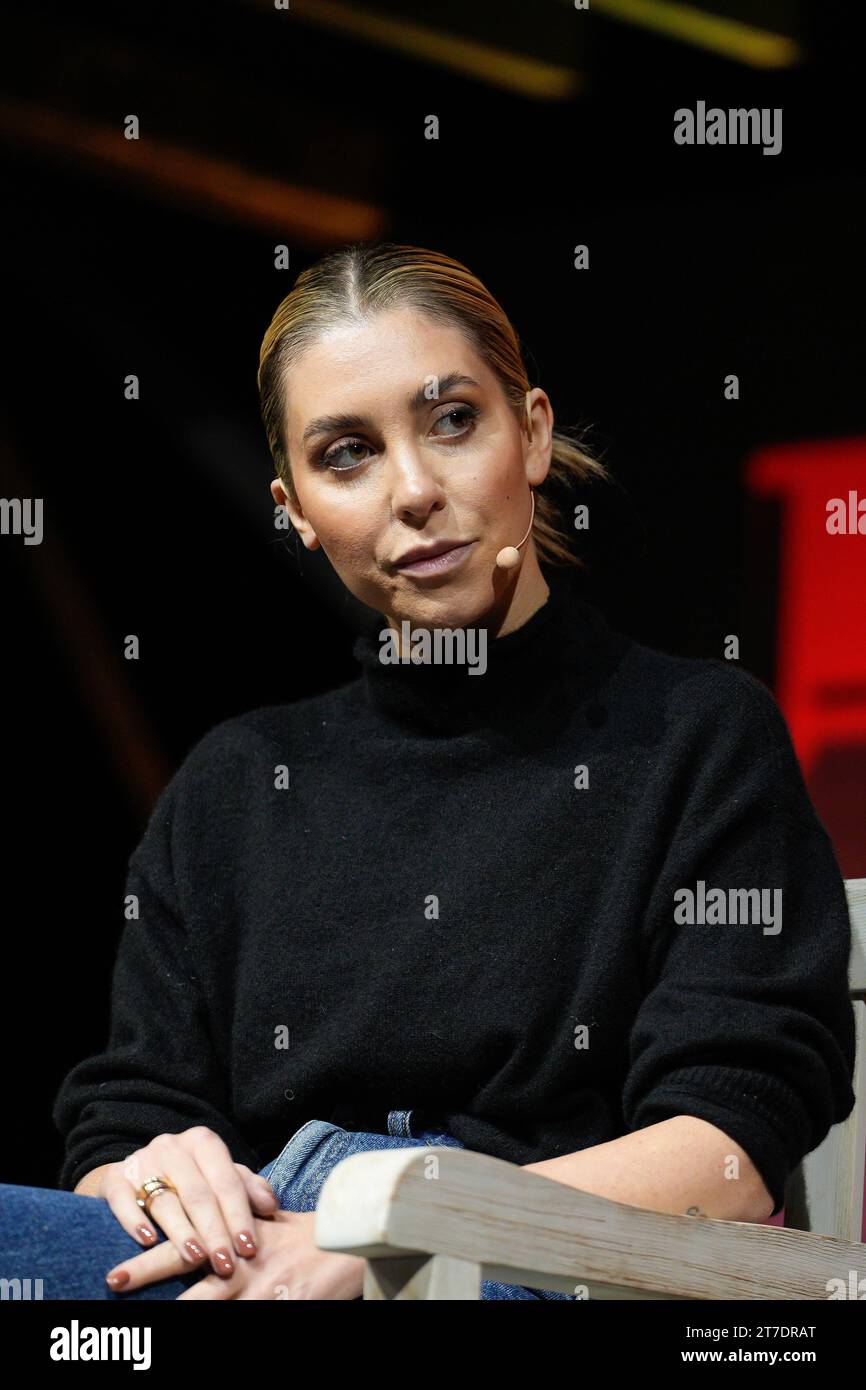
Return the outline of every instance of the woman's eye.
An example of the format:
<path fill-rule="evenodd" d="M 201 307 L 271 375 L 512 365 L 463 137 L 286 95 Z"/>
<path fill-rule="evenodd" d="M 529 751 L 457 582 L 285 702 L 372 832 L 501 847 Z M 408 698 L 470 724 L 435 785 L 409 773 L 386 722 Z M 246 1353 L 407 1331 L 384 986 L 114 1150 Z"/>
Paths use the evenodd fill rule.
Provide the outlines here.
<path fill-rule="evenodd" d="M 351 450 L 369 449 L 368 445 L 359 440 L 350 440 L 341 443 L 330 451 L 325 453 L 320 460 L 320 467 L 331 467 L 335 472 L 349 471 L 364 460 L 356 457 L 351 459 L 349 463 L 341 466 L 335 466 L 334 461 Z"/>
<path fill-rule="evenodd" d="M 336 473 L 352 471 L 366 460 L 351 451 L 359 451 L 376 452 L 370 446 L 359 439 L 347 439 L 333 446 L 318 459 L 317 466 L 323 469 L 329 469 Z M 458 426 L 453 430 L 445 430 L 444 437 L 459 437 L 470 432 L 480 412 L 478 408 L 473 406 L 455 406 L 438 417 L 434 423 L 434 427 L 445 421 Z M 336 463 L 345 456 L 349 459 L 345 462 Z"/>
<path fill-rule="evenodd" d="M 464 425 L 455 432 L 459 434 L 467 433 L 477 417 L 479 413 L 477 408 L 470 406 L 457 406 L 437 418 L 436 425 L 443 421 L 452 421 L 457 417 L 462 417 L 464 421 Z"/>

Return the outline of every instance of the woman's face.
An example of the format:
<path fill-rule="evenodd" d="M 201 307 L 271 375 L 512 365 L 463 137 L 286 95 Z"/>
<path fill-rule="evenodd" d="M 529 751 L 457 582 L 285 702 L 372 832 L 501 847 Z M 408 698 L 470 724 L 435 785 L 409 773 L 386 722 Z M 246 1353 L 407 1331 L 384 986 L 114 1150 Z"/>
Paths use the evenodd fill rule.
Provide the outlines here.
<path fill-rule="evenodd" d="M 495 566 L 498 550 L 521 541 L 531 518 L 530 488 L 542 483 L 550 467 L 553 417 L 548 396 L 538 387 L 529 393 L 533 431 L 531 444 L 496 378 L 454 326 L 438 324 L 416 309 L 400 308 L 326 332 L 292 369 L 287 382 L 286 439 L 299 506 L 295 507 L 276 478 L 270 487 L 276 503 L 286 505 L 294 527 L 310 550 L 321 544 L 338 575 L 356 597 L 397 625 L 407 618 L 413 626 L 468 626 L 498 609 L 502 618 L 518 592 L 525 618 L 547 594 L 531 535 L 521 548 L 521 566 L 508 572 Z M 413 568 L 404 561 L 408 551 L 445 543 L 456 548 L 434 564 Z"/>

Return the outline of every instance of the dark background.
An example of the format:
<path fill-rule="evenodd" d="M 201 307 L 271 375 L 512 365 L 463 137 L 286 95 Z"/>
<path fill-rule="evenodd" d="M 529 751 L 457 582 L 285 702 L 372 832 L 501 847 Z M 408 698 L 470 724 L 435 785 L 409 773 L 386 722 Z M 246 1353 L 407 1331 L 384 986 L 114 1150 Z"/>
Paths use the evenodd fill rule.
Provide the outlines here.
<path fill-rule="evenodd" d="M 525 345 L 531 382 L 549 391 L 559 424 L 582 424 L 618 482 L 594 503 L 590 592 L 613 624 L 654 646 L 692 656 L 721 656 L 725 633 L 742 635 L 742 664 L 774 687 L 779 508 L 747 497 L 744 463 L 763 444 L 865 436 L 863 98 L 853 6 L 774 3 L 681 5 L 682 33 L 629 22 L 601 0 L 586 14 L 559 0 L 525 4 L 332 4 L 198 3 L 74 6 L 12 3 L 0 58 L 6 360 L 0 440 L 0 494 L 44 498 L 46 534 L 41 547 L 0 536 L 4 626 L 3 876 L 7 1018 L 3 1181 L 53 1186 L 61 1152 L 49 1109 L 65 1071 L 105 1042 L 110 971 L 119 930 L 126 861 L 160 788 L 192 744 L 216 722 L 242 710 L 327 689 L 354 676 L 352 608 L 329 599 L 328 560 L 273 532 L 269 459 L 255 382 L 261 336 L 298 272 L 329 249 L 362 236 L 431 246 L 463 260 L 500 299 Z M 674 109 L 701 101 L 723 107 L 783 107 L 783 152 L 765 157 L 759 147 L 677 147 L 672 138 Z M 702 38 L 701 11 L 732 21 L 718 42 Z M 760 33 L 788 37 L 767 67 Z M 590 271 L 573 270 L 573 246 L 589 244 Z M 141 401 L 124 401 L 123 378 L 140 375 Z M 122 659 L 127 633 L 140 635 L 141 660 Z M 740 401 L 723 399 L 726 373 L 740 375 Z M 141 141 L 121 138 L 128 113 L 141 119 Z M 274 245 L 290 247 L 290 271 L 274 269 Z M 440 140 L 424 140 L 425 117 L 439 116 Z"/>

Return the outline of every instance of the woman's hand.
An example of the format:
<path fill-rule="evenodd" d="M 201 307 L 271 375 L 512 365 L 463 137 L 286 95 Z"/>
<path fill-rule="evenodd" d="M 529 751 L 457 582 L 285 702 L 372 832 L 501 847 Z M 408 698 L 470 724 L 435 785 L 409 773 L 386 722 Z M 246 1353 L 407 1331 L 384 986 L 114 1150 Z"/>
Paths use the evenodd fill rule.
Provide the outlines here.
<path fill-rule="evenodd" d="M 232 1250 L 246 1262 L 256 1254 L 254 1231 L 257 1216 L 270 1216 L 278 1207 L 276 1196 L 267 1181 L 243 1164 L 235 1163 L 222 1137 L 202 1125 L 177 1134 L 162 1134 L 123 1160 L 111 1165 L 102 1177 L 98 1195 L 105 1198 L 123 1228 L 141 1244 L 152 1247 L 157 1238 L 136 1201 L 137 1188 L 151 1177 L 159 1174 L 174 1183 L 178 1193 L 159 1192 L 149 1204 L 151 1222 L 158 1223 L 172 1246 L 159 1245 L 152 1253 L 172 1248 L 186 1272 L 208 1260 L 221 1279 L 230 1279 L 236 1270 Z"/>
<path fill-rule="evenodd" d="M 299 1213 L 277 1210 L 272 1217 L 255 1220 L 255 1236 L 260 1253 L 254 1262 L 239 1263 L 230 1278 L 208 1273 L 175 1300 L 245 1299 L 254 1300 L 352 1300 L 362 1295 L 365 1263 L 364 1258 L 321 1250 L 314 1243 L 315 1212 Z M 122 1293 L 131 1292 L 153 1281 L 188 1273 L 190 1268 L 179 1256 L 171 1244 L 165 1242 L 114 1267 L 110 1274 L 126 1273 L 128 1277 L 122 1286 Z"/>

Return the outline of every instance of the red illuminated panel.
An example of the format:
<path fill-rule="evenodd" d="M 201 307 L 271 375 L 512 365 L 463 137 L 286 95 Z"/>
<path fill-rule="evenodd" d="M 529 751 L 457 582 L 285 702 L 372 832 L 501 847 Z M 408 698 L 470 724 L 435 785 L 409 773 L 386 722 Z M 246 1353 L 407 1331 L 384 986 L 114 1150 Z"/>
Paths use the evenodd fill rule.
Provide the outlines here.
<path fill-rule="evenodd" d="M 845 878 L 866 876 L 866 535 L 853 528 L 841 535 L 827 532 L 828 501 L 841 498 L 848 512 L 852 503 L 857 527 L 859 503 L 866 499 L 866 440 L 851 440 L 779 446 L 766 449 L 749 459 L 745 480 L 750 494 L 778 499 L 782 505 L 779 565 L 775 696 L 785 715 L 816 808 L 832 840 Z M 767 1224 L 784 1225 L 784 1211 Z M 866 1241 L 866 1216 L 861 1236 Z"/>
<path fill-rule="evenodd" d="M 747 464 L 746 481 L 750 493 L 780 498 L 783 504 L 780 562 L 775 694 L 788 722 L 807 780 L 814 775 L 820 758 L 834 748 L 866 747 L 866 507 L 861 514 L 863 530 L 831 535 L 827 528 L 829 500 L 839 497 L 848 508 L 866 500 L 866 440 L 845 440 L 777 446 L 760 451 Z M 866 821 L 861 821 L 860 832 L 866 839 Z"/>

